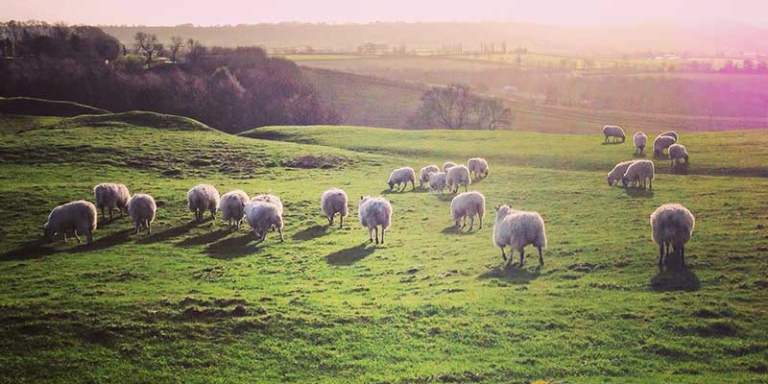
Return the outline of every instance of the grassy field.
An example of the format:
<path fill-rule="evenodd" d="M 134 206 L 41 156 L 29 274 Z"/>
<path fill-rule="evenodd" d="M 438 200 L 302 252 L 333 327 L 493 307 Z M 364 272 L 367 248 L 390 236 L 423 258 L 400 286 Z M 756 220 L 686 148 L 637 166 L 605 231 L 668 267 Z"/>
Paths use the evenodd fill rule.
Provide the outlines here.
<path fill-rule="evenodd" d="M 0 135 L 0 382 L 56 383 L 356 382 L 393 383 L 469 382 L 504 383 L 673 382 L 679 383 L 768 382 L 768 276 L 768 181 L 764 177 L 768 137 L 757 132 L 691 133 L 680 137 L 691 153 L 691 163 L 684 174 L 670 174 L 666 160 L 660 160 L 653 193 L 606 187 L 604 176 L 616 161 L 633 157 L 631 145 L 602 145 L 602 137 L 505 132 L 402 131 L 345 127 L 267 128 L 234 137 L 174 116 L 134 113 L 61 119 L 0 115 L 0 128 Z M 39 230 L 52 206 L 75 199 L 92 199 L 92 186 L 105 181 L 125 182 L 133 193 L 151 193 L 160 205 L 152 236 L 133 234 L 127 217 L 100 223 L 92 245 L 44 244 Z M 489 204 L 484 229 L 457 233 L 448 215 L 449 197 L 422 192 L 388 193 L 386 179 L 392 167 L 464 160 L 477 154 L 491 160 L 490 176 L 470 187 L 484 193 Z M 214 183 L 221 193 L 237 188 L 279 194 L 285 203 L 286 241 L 280 244 L 273 233 L 260 245 L 245 230 L 231 232 L 220 218 L 197 225 L 185 207 L 186 190 L 200 182 Z M 505 266 L 491 240 L 494 204 L 539 211 L 547 223 L 548 245 L 541 268 L 532 257 L 522 268 Z M 673 267 L 661 274 L 656 267 L 656 247 L 651 240 L 647 217 L 659 204 L 676 201 L 686 205 L 697 217 L 696 231 L 687 251 L 688 270 Z M 385 195 L 394 205 L 394 220 L 385 245 L 372 246 L 355 219 L 357 195 Z M 317 205 L 321 191 L 333 186 L 345 189 L 353 201 L 352 215 L 341 230 L 327 227 Z"/>

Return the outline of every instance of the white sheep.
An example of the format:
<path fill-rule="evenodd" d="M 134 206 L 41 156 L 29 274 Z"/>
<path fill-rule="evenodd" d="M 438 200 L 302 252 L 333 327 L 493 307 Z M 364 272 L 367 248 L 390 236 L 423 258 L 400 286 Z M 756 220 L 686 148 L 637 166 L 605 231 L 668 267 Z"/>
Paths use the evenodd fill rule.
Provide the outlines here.
<path fill-rule="evenodd" d="M 647 135 L 643 132 L 636 132 L 633 136 L 633 142 L 636 147 L 636 151 L 637 153 L 642 154 L 647 143 Z"/>
<path fill-rule="evenodd" d="M 102 218 L 106 220 L 105 208 L 109 210 L 109 216 L 110 220 L 113 220 L 113 210 L 117 208 L 120 213 L 121 218 L 127 207 L 127 203 L 130 196 L 129 190 L 127 188 L 124 184 L 106 183 L 102 183 L 95 186 L 93 190 L 97 208 L 101 210 Z"/>
<path fill-rule="evenodd" d="M 684 252 L 684 245 L 691 239 L 695 224 L 695 219 L 693 214 L 686 208 L 679 204 L 664 204 L 657 208 L 650 216 L 650 223 L 652 231 L 652 237 L 654 242 L 659 245 L 659 268 L 663 268 L 663 262 L 665 255 L 670 256 L 670 245 L 674 251 L 679 256 L 684 266 L 685 265 Z"/>
<path fill-rule="evenodd" d="M 644 190 L 646 187 L 646 179 L 648 182 L 648 189 L 652 189 L 652 182 L 655 177 L 655 167 L 653 161 L 647 160 L 637 160 L 630 165 L 622 178 L 623 187 L 627 187 L 631 183 L 638 186 L 641 184 Z"/>
<path fill-rule="evenodd" d="M 669 157 L 671 161 L 671 167 L 679 164 L 680 159 L 684 159 L 687 164 L 689 160 L 689 155 L 688 155 L 686 147 L 682 145 L 678 144 L 674 144 L 669 147 L 668 151 Z"/>
<path fill-rule="evenodd" d="M 471 180 L 469 170 L 466 166 L 462 165 L 457 165 L 450 168 L 446 174 L 446 184 L 448 188 L 452 193 L 456 193 L 461 185 L 465 185 L 465 192 L 468 191 L 468 187 L 471 183 Z"/>
<path fill-rule="evenodd" d="M 213 219 L 215 219 L 215 214 L 219 206 L 220 200 L 219 192 L 212 185 L 204 184 L 199 184 L 188 191 L 188 207 L 190 211 L 195 213 L 195 217 L 198 223 L 202 222 L 204 213 L 206 211 L 210 211 Z"/>
<path fill-rule="evenodd" d="M 249 200 L 252 202 L 265 202 L 270 203 L 276 206 L 278 210 L 278 212 L 282 217 L 283 211 L 283 204 L 281 200 L 278 196 L 271 194 L 259 194 L 254 196 Z"/>
<path fill-rule="evenodd" d="M 364 196 L 360 199 L 358 211 L 359 221 L 361 225 L 369 230 L 369 241 L 373 242 L 372 232 L 375 232 L 376 244 L 379 244 L 378 227 L 381 226 L 381 244 L 384 244 L 385 231 L 390 227 L 392 219 L 393 210 L 390 202 L 382 197 L 376 197 Z"/>
<path fill-rule="evenodd" d="M 339 213 L 340 220 L 339 229 L 343 229 L 343 219 L 348 216 L 348 199 L 347 195 L 343 190 L 335 188 L 331 188 L 322 193 L 320 201 L 321 209 L 329 221 L 329 225 L 333 225 L 333 221 L 336 213 Z"/>
<path fill-rule="evenodd" d="M 679 142 L 678 134 L 674 131 L 667 131 L 660 134 L 658 135 L 661 136 L 666 136 L 673 137 L 677 143 L 678 140 Z"/>
<path fill-rule="evenodd" d="M 504 250 L 505 246 L 510 246 L 511 249 L 509 261 L 511 262 L 515 249 L 520 253 L 520 261 L 519 266 L 522 266 L 524 261 L 524 247 L 528 245 L 533 245 L 538 249 L 540 266 L 544 264 L 541 250 L 547 246 L 547 241 L 544 222 L 541 216 L 536 212 L 519 211 L 513 209 L 506 205 L 496 208 L 497 213 L 493 236 L 493 244 L 501 249 L 503 261 L 507 261 L 507 257 Z"/>
<path fill-rule="evenodd" d="M 487 161 L 483 158 L 479 158 L 471 158 L 468 160 L 467 167 L 469 170 L 471 176 L 473 172 L 476 179 L 487 177 L 489 170 L 489 166 Z"/>
<path fill-rule="evenodd" d="M 83 200 L 68 203 L 55 207 L 49 215 L 48 219 L 43 228 L 46 239 L 52 242 L 57 234 L 62 234 L 65 244 L 67 240 L 67 231 L 73 231 L 75 236 L 79 244 L 81 240 L 77 234 L 85 234 L 87 238 L 87 244 L 93 243 L 93 232 L 97 227 L 97 215 L 96 207 L 90 202 Z"/>
<path fill-rule="evenodd" d="M 479 217 L 479 229 L 483 229 L 483 220 L 485 212 L 485 196 L 478 192 L 474 191 L 462 193 L 452 199 L 450 207 L 450 212 L 457 228 L 464 228 L 466 225 L 466 218 L 470 217 L 470 232 L 474 226 L 475 216 Z"/>
<path fill-rule="evenodd" d="M 401 192 L 405 190 L 408 182 L 411 182 L 413 191 L 415 188 L 415 172 L 412 168 L 408 167 L 404 167 L 393 170 L 390 175 L 388 181 L 389 189 L 392 190 L 394 186 L 404 185 L 400 191 Z"/>
<path fill-rule="evenodd" d="M 421 187 L 425 186 L 423 185 L 429 183 L 429 174 L 438 172 L 441 170 L 435 165 L 429 165 L 422 168 L 421 168 L 419 176 L 420 186 Z"/>
<path fill-rule="evenodd" d="M 134 194 L 128 202 L 128 212 L 132 219 L 136 223 L 135 232 L 138 235 L 142 227 L 146 228 L 148 234 L 151 234 L 151 224 L 155 218 L 157 210 L 157 206 L 153 197 L 147 194 Z"/>
<path fill-rule="evenodd" d="M 607 180 L 608 185 L 612 186 L 616 183 L 621 180 L 629 167 L 635 160 L 631 160 L 627 161 L 621 162 L 615 165 L 613 169 L 608 173 Z"/>
<path fill-rule="evenodd" d="M 442 167 L 442 171 L 446 173 L 451 168 L 457 165 L 456 163 L 450 161 L 446 161 L 443 165 Z"/>
<path fill-rule="evenodd" d="M 438 191 L 442 194 L 446 186 L 446 172 L 434 172 L 429 174 L 429 183 L 431 191 Z"/>
<path fill-rule="evenodd" d="M 223 219 L 228 222 L 229 226 L 239 230 L 245 214 L 244 210 L 245 204 L 249 202 L 249 197 L 243 190 L 234 190 L 222 195 L 220 202 L 219 207 L 222 212 Z"/>
<path fill-rule="evenodd" d="M 264 241 L 270 228 L 276 228 L 279 233 L 280 242 L 283 242 L 283 228 L 284 224 L 282 216 L 275 204 L 263 201 L 252 201 L 245 205 L 245 216 L 248 223 L 259 240 Z"/>
<path fill-rule="evenodd" d="M 676 138 L 669 136 L 659 136 L 654 139 L 653 145 L 654 155 L 658 156 L 663 154 L 664 149 L 665 149 L 676 143 Z"/>
<path fill-rule="evenodd" d="M 613 125 L 605 125 L 602 130 L 602 132 L 605 137 L 606 144 L 609 140 L 609 138 L 614 138 L 614 143 L 617 139 L 621 139 L 622 144 L 624 142 L 626 137 L 624 131 L 621 127 Z"/>

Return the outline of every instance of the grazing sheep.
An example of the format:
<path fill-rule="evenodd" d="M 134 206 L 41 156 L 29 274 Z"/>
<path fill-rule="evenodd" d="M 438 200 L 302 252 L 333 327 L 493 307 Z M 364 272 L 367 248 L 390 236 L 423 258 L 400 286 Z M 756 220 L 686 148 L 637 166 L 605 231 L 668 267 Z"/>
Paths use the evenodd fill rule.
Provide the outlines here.
<path fill-rule="evenodd" d="M 466 225 L 466 218 L 470 216 L 470 231 L 473 229 L 475 216 L 479 217 L 479 229 L 483 229 L 483 220 L 485 212 L 485 196 L 478 192 L 474 191 L 462 193 L 452 199 L 450 209 L 451 214 L 457 228 L 464 228 Z M 459 224 L 463 219 L 463 223 Z"/>
<path fill-rule="evenodd" d="M 97 227 L 97 215 L 96 207 L 90 202 L 83 200 L 68 203 L 55 207 L 50 213 L 47 221 L 44 226 L 44 234 L 47 240 L 52 242 L 58 233 L 62 234 L 64 242 L 67 243 L 67 231 L 73 231 L 78 243 L 81 243 L 78 233 L 87 235 L 87 244 L 93 243 L 93 232 Z"/>
<path fill-rule="evenodd" d="M 652 231 L 652 237 L 654 242 L 659 245 L 659 257 L 658 266 L 662 269 L 664 256 L 670 256 L 670 245 L 674 251 L 679 256 L 684 266 L 685 265 L 684 254 L 684 245 L 690 240 L 695 224 L 695 219 L 693 214 L 686 208 L 679 204 L 663 204 L 650 215 L 650 223 Z"/>
<path fill-rule="evenodd" d="M 249 202 L 249 197 L 243 190 L 234 190 L 222 195 L 220 202 L 219 207 L 222 212 L 223 219 L 228 222 L 229 226 L 239 230 L 245 214 L 244 210 L 245 204 Z"/>
<path fill-rule="evenodd" d="M 220 196 L 218 191 L 211 185 L 205 184 L 201 184 L 194 187 L 188 191 L 188 204 L 189 210 L 195 213 L 195 217 L 198 223 L 202 222 L 205 210 L 209 210 L 213 219 L 215 219 L 215 214 L 218 208 L 220 201 Z"/>
<path fill-rule="evenodd" d="M 390 227 L 392 219 L 393 210 L 390 202 L 382 197 L 376 197 L 364 196 L 360 198 L 358 213 L 360 224 L 369 230 L 369 242 L 373 242 L 372 232 L 375 231 L 376 239 L 376 244 L 379 244 L 378 227 L 381 226 L 381 244 L 384 244 L 385 231 Z"/>
<path fill-rule="evenodd" d="M 446 186 L 446 172 L 434 172 L 429 174 L 429 180 L 430 190 L 434 191 L 438 191 L 442 194 Z"/>
<path fill-rule="evenodd" d="M 677 143 L 678 139 L 679 141 L 678 135 L 675 131 L 667 131 L 662 133 L 658 136 L 664 136 L 673 137 Z"/>
<path fill-rule="evenodd" d="M 127 203 L 130 197 L 130 194 L 127 188 L 124 184 L 106 183 L 101 183 L 93 188 L 97 208 L 101 209 L 102 218 L 106 220 L 105 212 L 105 208 L 109 210 L 109 219 L 113 221 L 113 211 L 116 207 L 120 212 L 120 218 L 127 207 Z"/>
<path fill-rule="evenodd" d="M 473 172 L 476 179 L 480 179 L 482 177 L 487 177 L 489 172 L 489 168 L 488 164 L 486 160 L 482 158 L 470 158 L 468 161 L 467 167 L 469 170 L 471 176 Z"/>
<path fill-rule="evenodd" d="M 636 152 L 640 154 L 642 154 L 647 143 L 647 136 L 645 133 L 641 132 L 636 132 L 633 136 L 633 140 L 634 144 L 636 147 Z"/>
<path fill-rule="evenodd" d="M 276 228 L 279 233 L 280 242 L 283 242 L 283 228 L 284 224 L 282 215 L 279 210 L 277 205 L 264 201 L 252 201 L 245 205 L 245 216 L 248 223 L 259 240 L 264 241 L 270 228 Z"/>
<path fill-rule="evenodd" d="M 652 182 L 655 177 L 655 167 L 653 162 L 649 160 L 639 160 L 634 162 L 630 165 L 622 178 L 623 187 L 627 187 L 629 183 L 640 185 L 641 183 L 644 190 L 646 187 L 646 180 L 648 180 L 648 189 L 652 189 Z"/>
<path fill-rule="evenodd" d="M 621 142 L 624 143 L 626 138 L 625 133 L 621 127 L 612 125 L 607 125 L 603 127 L 602 132 L 605 137 L 605 143 L 609 142 L 609 138 L 614 138 L 614 142 L 618 141 L 616 140 L 621 138 Z"/>
<path fill-rule="evenodd" d="M 614 185 L 614 183 L 618 183 L 618 181 L 622 179 L 627 170 L 631 164 L 635 162 L 634 160 L 629 160 L 631 161 L 626 161 L 616 164 L 614 168 L 609 173 L 607 177 L 607 182 L 609 187 Z"/>
<path fill-rule="evenodd" d="M 404 185 L 400 191 L 401 192 L 405 190 L 408 182 L 412 182 L 412 189 L 415 190 L 415 172 L 412 168 L 408 167 L 403 167 L 393 170 L 391 173 L 388 181 L 389 189 L 392 190 L 394 186 L 398 186 L 398 188 L 400 184 Z"/>
<path fill-rule="evenodd" d="M 524 261 L 524 246 L 531 245 L 537 247 L 539 254 L 539 264 L 543 265 L 542 249 L 547 247 L 547 241 L 544 222 L 540 215 L 536 212 L 517 211 L 506 205 L 496 208 L 497 213 L 493 236 L 493 244 L 501 249 L 503 261 L 507 261 L 507 257 L 504 250 L 504 246 L 510 246 L 511 249 L 509 261 L 511 262 L 515 249 L 520 253 L 520 261 L 519 266 L 522 266 Z"/>
<path fill-rule="evenodd" d="M 663 155 L 663 151 L 667 148 L 676 143 L 676 138 L 669 136 L 659 136 L 654 140 L 653 145 L 654 155 Z"/>
<path fill-rule="evenodd" d="M 428 166 L 421 168 L 419 176 L 420 186 L 421 187 L 425 186 L 423 185 L 429 183 L 429 174 L 438 172 L 441 170 L 435 165 L 428 165 Z"/>
<path fill-rule="evenodd" d="M 142 227 L 146 228 L 148 234 L 151 234 L 151 224 L 155 218 L 157 210 L 157 206 L 153 197 L 147 194 L 136 194 L 128 201 L 128 212 L 132 219 L 136 224 L 135 233 L 138 235 Z"/>
<path fill-rule="evenodd" d="M 451 167 L 446 174 L 446 184 L 448 188 L 452 193 L 456 193 L 461 185 L 465 185 L 465 192 L 468 191 L 468 187 L 471 183 L 470 173 L 468 168 L 463 165 L 456 165 L 458 166 Z"/>
<path fill-rule="evenodd" d="M 668 151 L 669 157 L 671 161 L 671 167 L 679 164 L 680 159 L 684 159 L 687 164 L 689 160 L 689 155 L 688 155 L 686 147 L 682 145 L 678 144 L 674 144 L 669 147 Z"/>
<path fill-rule="evenodd" d="M 442 171 L 446 173 L 451 168 L 456 166 L 457 164 L 453 162 L 449 161 L 447 161 L 443 164 L 442 169 Z"/>
<path fill-rule="evenodd" d="M 321 209 L 326 216 L 329 222 L 329 225 L 333 225 L 334 217 L 336 213 L 339 213 L 340 220 L 339 229 L 343 229 L 343 219 L 348 216 L 348 198 L 346 193 L 342 190 L 335 188 L 331 188 L 322 193 L 320 201 Z"/>

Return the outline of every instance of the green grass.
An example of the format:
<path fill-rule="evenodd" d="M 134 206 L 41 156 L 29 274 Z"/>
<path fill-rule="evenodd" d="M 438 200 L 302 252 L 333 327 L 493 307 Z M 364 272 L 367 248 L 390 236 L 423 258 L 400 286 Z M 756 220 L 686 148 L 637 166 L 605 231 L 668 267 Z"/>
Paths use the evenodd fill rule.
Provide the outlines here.
<path fill-rule="evenodd" d="M 661 160 L 653 194 L 606 187 L 604 177 L 615 161 L 632 156 L 629 144 L 603 147 L 601 137 L 504 132 L 401 131 L 358 128 L 268 128 L 247 134 L 279 141 L 232 136 L 209 130 L 157 129 L 168 119 L 162 116 L 141 122 L 76 120 L 0 134 L 0 382 L 200 383 L 217 382 L 512 382 L 766 382 L 768 343 L 766 259 L 768 251 L 768 181 L 757 171 L 766 165 L 765 139 L 755 131 L 682 135 L 692 155 L 688 174 L 669 174 Z M 452 229 L 448 211 L 450 197 L 421 192 L 391 193 L 385 192 L 388 173 L 395 166 L 458 161 L 480 154 L 492 161 L 490 177 L 471 186 L 487 195 L 488 208 L 503 203 L 540 212 L 546 221 L 549 243 L 541 269 L 532 257 L 523 268 L 505 268 L 491 241 L 493 213 L 488 212 L 483 230 L 461 234 Z M 125 182 L 133 193 L 150 192 L 160 204 L 153 235 L 133 236 L 128 218 L 100 223 L 93 245 L 42 244 L 39 230 L 51 208 L 62 202 L 92 197 L 91 187 L 104 180 Z M 238 187 L 250 193 L 270 191 L 285 201 L 286 241 L 280 244 L 272 234 L 260 245 L 245 230 L 232 234 L 221 219 L 196 226 L 185 206 L 186 190 L 200 182 L 213 183 L 222 193 Z M 697 227 L 687 252 L 688 271 L 659 274 L 647 217 L 660 203 L 681 202 L 697 214 Z M 355 219 L 357 195 L 383 193 L 394 205 L 394 220 L 385 245 L 371 246 Z M 327 227 L 318 207 L 319 193 L 332 186 L 344 188 L 352 199 L 353 213 L 341 230 Z"/>

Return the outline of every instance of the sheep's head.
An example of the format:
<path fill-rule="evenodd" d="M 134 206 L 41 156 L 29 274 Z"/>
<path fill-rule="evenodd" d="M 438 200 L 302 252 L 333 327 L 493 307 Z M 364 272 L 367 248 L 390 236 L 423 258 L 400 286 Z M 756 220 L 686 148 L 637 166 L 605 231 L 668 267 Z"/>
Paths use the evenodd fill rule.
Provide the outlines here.
<path fill-rule="evenodd" d="M 498 206 L 494 207 L 497 213 L 496 220 L 498 221 L 499 219 L 504 217 L 508 215 L 512 210 L 512 208 L 507 205 L 500 205 L 502 206 Z"/>
<path fill-rule="evenodd" d="M 622 183 L 623 187 L 627 187 L 629 182 L 629 178 L 627 176 L 623 176 L 625 177 L 622 177 Z"/>
<path fill-rule="evenodd" d="M 370 196 L 361 196 L 360 199 L 360 204 L 364 203 L 365 202 L 370 199 Z"/>
<path fill-rule="evenodd" d="M 394 186 L 394 184 L 392 180 L 390 180 L 389 182 L 388 180 L 388 185 L 390 190 L 392 190 Z"/>
<path fill-rule="evenodd" d="M 52 242 L 54 240 L 55 232 L 50 227 L 49 223 L 47 221 L 46 223 L 42 228 L 44 237 L 48 242 Z"/>
<path fill-rule="evenodd" d="M 606 179 L 607 183 L 609 187 L 613 185 L 614 181 L 609 175 Z"/>

